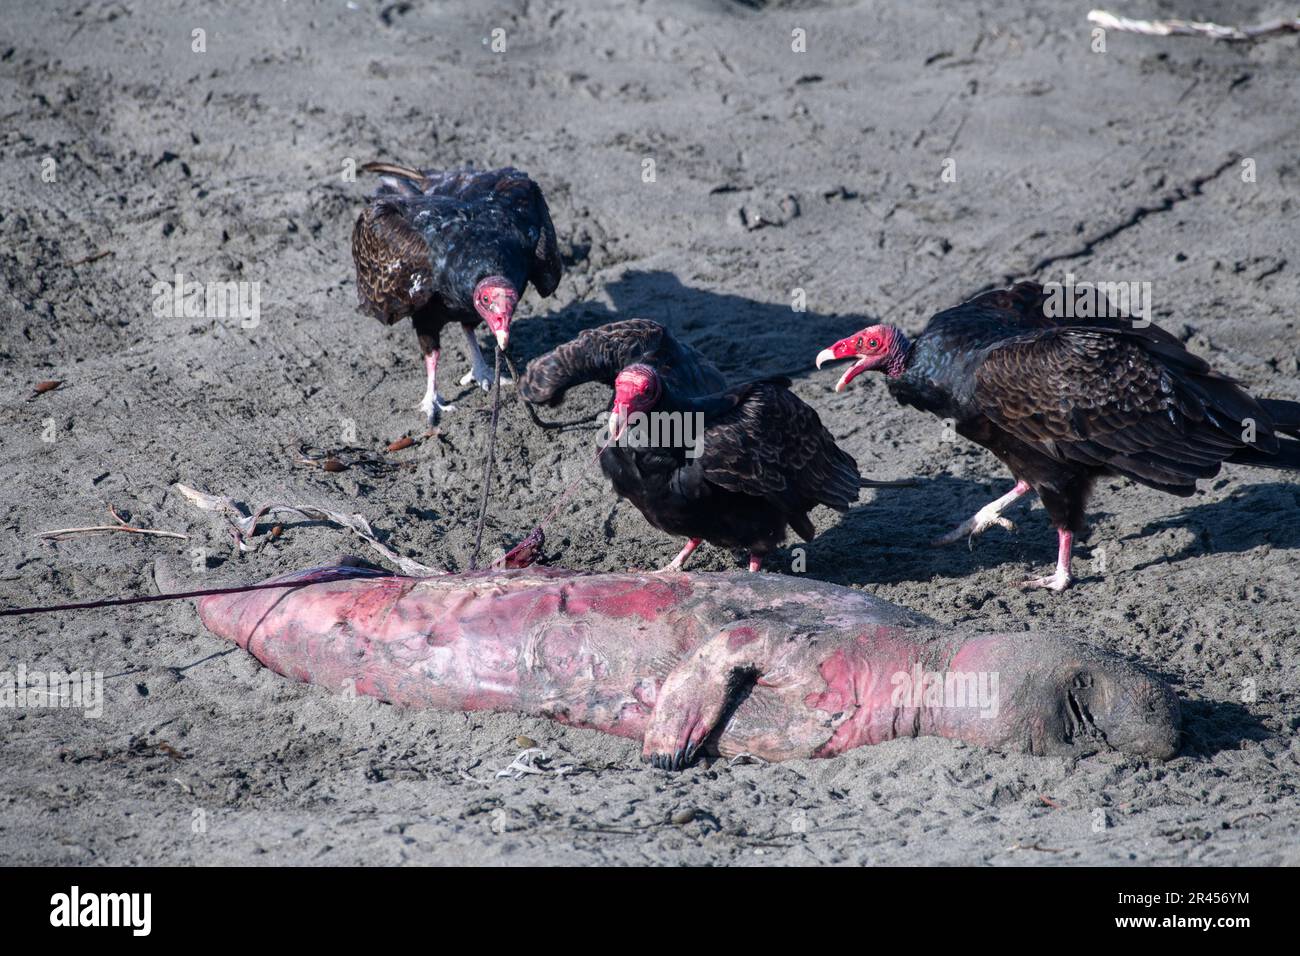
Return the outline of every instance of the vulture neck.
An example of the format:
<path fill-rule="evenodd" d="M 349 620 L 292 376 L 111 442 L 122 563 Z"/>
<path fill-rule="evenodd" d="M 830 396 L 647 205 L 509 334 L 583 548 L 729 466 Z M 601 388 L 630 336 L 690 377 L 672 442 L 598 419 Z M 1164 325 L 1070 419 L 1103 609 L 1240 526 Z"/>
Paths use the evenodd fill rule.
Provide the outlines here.
<path fill-rule="evenodd" d="M 897 336 L 901 341 L 884 370 L 888 378 L 895 379 L 902 377 L 909 367 L 915 346 L 915 342 L 909 341 L 900 331 Z"/>

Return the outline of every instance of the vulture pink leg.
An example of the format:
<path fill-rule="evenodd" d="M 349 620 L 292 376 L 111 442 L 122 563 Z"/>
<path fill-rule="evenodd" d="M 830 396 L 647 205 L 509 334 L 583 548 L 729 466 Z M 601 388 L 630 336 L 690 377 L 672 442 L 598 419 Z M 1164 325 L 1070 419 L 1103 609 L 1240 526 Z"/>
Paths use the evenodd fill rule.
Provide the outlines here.
<path fill-rule="evenodd" d="M 690 538 L 675 558 L 667 565 L 660 569 L 660 573 L 667 572 L 673 572 L 682 570 L 689 558 L 702 542 L 702 538 Z"/>
<path fill-rule="evenodd" d="M 1030 579 L 1022 583 L 1022 587 L 1029 588 L 1044 588 L 1059 592 L 1068 588 L 1074 582 L 1071 571 L 1072 559 L 1072 547 L 1073 533 L 1064 529 L 1057 529 L 1058 537 L 1058 560 L 1055 571 L 1052 575 Z"/>
<path fill-rule="evenodd" d="M 424 356 L 426 371 L 426 390 L 420 404 L 417 406 L 425 415 L 431 425 L 436 425 L 440 419 L 441 412 L 455 411 L 455 405 L 446 404 L 442 397 L 437 391 L 436 381 L 440 350 L 435 349 Z"/>
<path fill-rule="evenodd" d="M 340 567 L 324 582 L 319 570 L 289 577 L 301 586 L 202 598 L 199 616 L 212 632 L 236 642 L 279 674 L 338 690 L 351 690 L 410 707 L 521 712 L 643 741 L 643 758 L 662 768 L 682 768 L 698 753 L 755 755 L 769 760 L 833 756 L 853 748 L 901 737 L 939 735 L 995 749 L 1043 754 L 1080 754 L 1108 748 L 1163 759 L 1178 751 L 1178 702 L 1166 685 L 1119 658 L 1052 633 L 974 634 L 956 631 L 854 590 L 782 574 L 583 574 L 552 569 L 488 571 L 416 579 Z"/>

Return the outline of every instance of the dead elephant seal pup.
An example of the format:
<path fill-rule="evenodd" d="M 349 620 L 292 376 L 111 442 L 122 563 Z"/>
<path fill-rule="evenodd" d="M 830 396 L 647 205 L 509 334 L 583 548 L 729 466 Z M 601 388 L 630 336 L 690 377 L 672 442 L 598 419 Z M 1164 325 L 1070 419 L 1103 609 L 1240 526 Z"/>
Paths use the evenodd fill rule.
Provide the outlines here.
<path fill-rule="evenodd" d="M 1069 639 L 1044 633 L 962 634 L 856 590 L 790 576 L 744 574 L 591 574 L 536 568 L 415 578 L 340 566 L 320 582 L 321 568 L 277 580 L 317 578 L 298 587 L 205 597 L 197 605 L 207 628 L 234 641 L 279 674 L 412 707 L 520 712 L 644 741 L 643 758 L 662 768 L 682 769 L 700 752 L 728 756 L 745 753 L 771 760 L 833 756 L 853 748 L 899 737 L 938 735 L 996 749 L 1037 754 L 1077 754 L 1110 749 L 1166 760 L 1178 750 L 1179 703 L 1167 685 L 1117 657 Z"/>

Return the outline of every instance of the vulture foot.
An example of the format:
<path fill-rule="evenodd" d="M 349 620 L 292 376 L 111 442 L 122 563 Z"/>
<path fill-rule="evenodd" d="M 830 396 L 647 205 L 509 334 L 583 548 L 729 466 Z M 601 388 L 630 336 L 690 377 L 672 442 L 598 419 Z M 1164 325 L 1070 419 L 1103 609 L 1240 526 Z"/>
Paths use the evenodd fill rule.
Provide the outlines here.
<path fill-rule="evenodd" d="M 485 365 L 481 366 L 476 366 L 459 379 L 459 384 L 463 386 L 475 383 L 486 392 L 491 390 L 493 379 L 493 371 Z M 500 382 L 504 386 L 513 384 L 513 379 L 503 375 Z"/>
<path fill-rule="evenodd" d="M 1026 482 L 1018 481 L 1016 485 L 1006 494 L 981 508 L 975 515 L 947 534 L 935 539 L 931 542 L 931 546 L 941 546 L 956 543 L 963 538 L 967 538 L 968 548 L 973 549 L 974 538 L 993 526 L 999 526 L 1008 531 L 1015 531 L 1015 524 L 1002 516 L 1002 512 L 1021 497 L 1032 490 Z"/>
<path fill-rule="evenodd" d="M 448 404 L 439 394 L 427 394 L 417 407 L 425 416 L 431 428 L 438 426 L 442 413 L 455 411 L 456 405 Z"/>
<path fill-rule="evenodd" d="M 992 504 L 981 509 L 972 518 L 968 519 L 948 533 L 931 541 L 932 546 L 942 546 L 956 543 L 966 538 L 969 549 L 973 549 L 975 537 L 992 527 L 998 526 L 1010 532 L 1015 531 L 1015 525 L 1011 520 L 1000 515 Z"/>
<path fill-rule="evenodd" d="M 1022 589 L 1041 588 L 1059 592 L 1063 591 L 1070 587 L 1073 582 L 1073 577 L 1068 571 L 1058 568 L 1052 575 L 1027 579 L 1019 585 Z"/>

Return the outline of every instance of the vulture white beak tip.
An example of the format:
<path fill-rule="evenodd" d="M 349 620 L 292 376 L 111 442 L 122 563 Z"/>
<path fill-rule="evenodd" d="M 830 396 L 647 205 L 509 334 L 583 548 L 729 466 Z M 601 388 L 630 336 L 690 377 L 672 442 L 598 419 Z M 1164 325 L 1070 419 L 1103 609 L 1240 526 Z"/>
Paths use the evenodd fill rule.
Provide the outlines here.
<path fill-rule="evenodd" d="M 826 362 L 836 360 L 832 349 L 828 348 L 817 354 L 815 365 L 819 370 Z"/>

